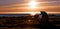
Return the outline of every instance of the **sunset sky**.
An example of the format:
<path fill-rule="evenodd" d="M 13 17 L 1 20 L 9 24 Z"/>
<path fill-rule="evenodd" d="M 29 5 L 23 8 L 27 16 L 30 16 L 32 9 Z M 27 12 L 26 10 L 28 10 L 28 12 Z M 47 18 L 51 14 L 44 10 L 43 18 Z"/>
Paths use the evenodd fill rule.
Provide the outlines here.
<path fill-rule="evenodd" d="M 55 12 L 60 12 L 60 0 L 0 0 L 0 12 L 37 12 L 42 11 Z M 31 1 L 36 1 L 37 5 L 37 8 L 33 9 L 28 6 L 30 6 L 29 3 Z M 33 6 L 33 5 L 32 4 L 32 6 Z"/>

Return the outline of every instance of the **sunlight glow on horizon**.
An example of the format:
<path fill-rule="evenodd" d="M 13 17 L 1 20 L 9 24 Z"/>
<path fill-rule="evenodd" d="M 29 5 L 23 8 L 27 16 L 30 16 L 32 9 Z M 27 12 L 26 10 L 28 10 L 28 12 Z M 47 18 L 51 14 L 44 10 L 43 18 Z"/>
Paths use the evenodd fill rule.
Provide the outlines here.
<path fill-rule="evenodd" d="M 39 12 L 31 12 L 30 15 L 33 16 Z"/>

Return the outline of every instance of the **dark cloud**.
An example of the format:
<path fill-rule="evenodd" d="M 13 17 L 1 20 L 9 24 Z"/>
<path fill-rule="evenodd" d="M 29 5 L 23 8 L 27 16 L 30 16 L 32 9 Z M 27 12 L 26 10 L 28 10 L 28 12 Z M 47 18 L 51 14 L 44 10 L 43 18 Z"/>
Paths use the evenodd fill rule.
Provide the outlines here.
<path fill-rule="evenodd" d="M 25 1 L 23 0 L 0 0 L 0 5 L 10 4 L 17 3 L 21 3 Z"/>

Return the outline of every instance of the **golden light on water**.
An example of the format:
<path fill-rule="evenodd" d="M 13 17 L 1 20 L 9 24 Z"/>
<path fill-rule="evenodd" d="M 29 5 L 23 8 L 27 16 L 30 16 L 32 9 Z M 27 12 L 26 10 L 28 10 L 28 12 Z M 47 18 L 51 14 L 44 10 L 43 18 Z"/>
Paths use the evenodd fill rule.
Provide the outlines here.
<path fill-rule="evenodd" d="M 31 12 L 30 15 L 34 16 L 34 15 L 38 13 Z"/>

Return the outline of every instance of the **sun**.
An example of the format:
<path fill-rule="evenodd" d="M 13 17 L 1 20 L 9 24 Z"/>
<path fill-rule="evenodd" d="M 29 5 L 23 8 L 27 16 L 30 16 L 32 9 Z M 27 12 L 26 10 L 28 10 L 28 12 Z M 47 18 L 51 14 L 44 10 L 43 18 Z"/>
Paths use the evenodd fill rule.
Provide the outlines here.
<path fill-rule="evenodd" d="M 31 0 L 29 3 L 29 7 L 33 9 L 36 8 L 37 4 L 38 3 L 34 0 Z"/>

